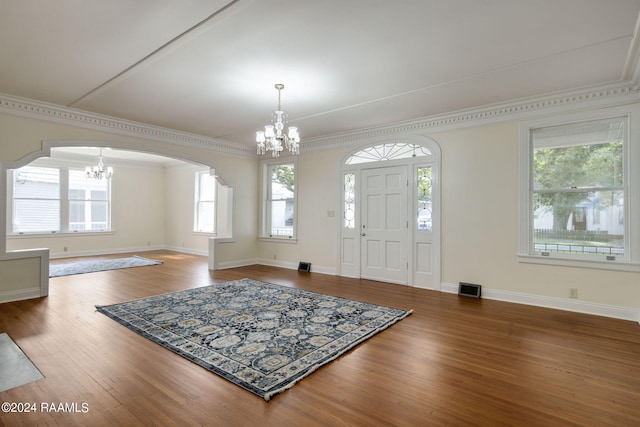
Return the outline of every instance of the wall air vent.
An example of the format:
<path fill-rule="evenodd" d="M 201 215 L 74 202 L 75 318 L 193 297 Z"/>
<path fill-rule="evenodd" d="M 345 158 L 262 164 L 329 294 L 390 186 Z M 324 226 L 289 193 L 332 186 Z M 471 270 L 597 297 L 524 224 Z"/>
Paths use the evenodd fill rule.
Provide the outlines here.
<path fill-rule="evenodd" d="M 481 298 L 481 285 L 461 282 L 459 282 L 459 288 L 458 295 L 466 296 L 471 297 L 477 298 Z"/>
<path fill-rule="evenodd" d="M 301 262 L 303 261 L 299 262 L 298 271 L 303 272 L 310 272 L 311 270 L 311 263 L 309 262 Z"/>

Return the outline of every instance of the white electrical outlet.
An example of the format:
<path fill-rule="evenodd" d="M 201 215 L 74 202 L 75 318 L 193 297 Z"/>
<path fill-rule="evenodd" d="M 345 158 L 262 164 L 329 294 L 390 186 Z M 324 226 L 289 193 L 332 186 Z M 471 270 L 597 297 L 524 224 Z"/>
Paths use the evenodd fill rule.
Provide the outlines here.
<path fill-rule="evenodd" d="M 578 298 L 578 288 L 570 288 L 570 298 Z"/>

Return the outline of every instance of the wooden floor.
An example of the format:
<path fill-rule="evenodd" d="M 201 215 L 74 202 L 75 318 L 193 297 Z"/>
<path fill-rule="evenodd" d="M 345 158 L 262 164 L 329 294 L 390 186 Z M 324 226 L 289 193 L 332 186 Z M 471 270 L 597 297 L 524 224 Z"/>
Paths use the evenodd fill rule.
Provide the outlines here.
<path fill-rule="evenodd" d="M 0 402 L 35 403 L 35 413 L 0 413 L 0 426 L 136 425 L 187 426 L 436 426 L 440 425 L 595 426 L 640 426 L 640 327 L 638 323 L 487 300 L 480 300 L 402 286 L 259 266 L 209 272 L 204 257 L 161 251 L 139 254 L 164 261 L 163 265 L 70 276 L 51 279 L 49 297 L 0 305 L 0 332 L 7 332 L 46 376 L 41 380 L 0 393 Z M 268 402 L 149 341 L 94 310 L 96 306 L 246 277 L 414 311 L 412 315 L 363 343 Z M 61 405 L 72 413 L 56 412 Z"/>

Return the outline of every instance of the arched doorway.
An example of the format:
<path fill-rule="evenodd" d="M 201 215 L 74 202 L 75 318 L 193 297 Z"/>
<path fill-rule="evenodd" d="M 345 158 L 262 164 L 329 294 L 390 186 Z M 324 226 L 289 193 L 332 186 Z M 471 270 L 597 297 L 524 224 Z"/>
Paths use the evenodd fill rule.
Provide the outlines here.
<path fill-rule="evenodd" d="M 341 205 L 341 222 L 339 232 L 339 270 L 341 275 L 390 282 L 431 289 L 440 289 L 440 148 L 436 142 L 427 137 L 408 135 L 392 138 L 378 139 L 351 151 L 343 158 L 340 183 Z"/>
<path fill-rule="evenodd" d="M 233 190 L 225 180 L 215 174 L 215 165 L 204 162 L 202 158 L 196 158 L 187 153 L 176 152 L 160 147 L 156 147 L 144 144 L 124 143 L 113 141 L 61 140 L 44 141 L 41 150 L 30 153 L 17 161 L 0 165 L 0 186 L 2 190 L 2 197 L 7 201 L 7 177 L 12 176 L 9 172 L 31 164 L 38 159 L 52 157 L 52 152 L 65 148 L 69 148 L 78 150 L 82 147 L 97 147 L 105 149 L 104 153 L 106 159 L 107 148 L 111 148 L 110 152 L 128 153 L 147 156 L 150 154 L 167 159 L 177 159 L 185 164 L 189 163 L 214 176 L 217 182 L 229 189 L 223 193 L 233 198 Z M 28 252 L 20 248 L 15 248 L 9 254 L 7 244 L 8 229 L 6 209 L 0 213 L 1 233 L 0 256 L 16 257 L 20 254 L 28 256 Z M 232 227 L 233 205 L 232 199 L 219 205 L 224 206 L 226 215 L 229 219 L 226 224 Z M 48 280 L 48 273 L 42 267 L 42 281 L 44 285 Z M 129 161 L 129 169 L 139 167 L 135 159 Z M 46 295 L 46 286 L 42 285 L 40 295 L 35 296 Z M 88 251 L 82 244 L 79 251 Z M 209 244 L 208 250 L 211 251 L 214 245 Z M 144 240 L 144 245 L 152 244 Z M 84 237 L 83 243 L 90 237 Z M 191 199 L 186 203 L 194 203 Z M 36 247 L 50 247 L 41 245 Z M 22 243 L 23 247 L 29 244 Z M 76 238 L 78 242 L 82 238 Z"/>

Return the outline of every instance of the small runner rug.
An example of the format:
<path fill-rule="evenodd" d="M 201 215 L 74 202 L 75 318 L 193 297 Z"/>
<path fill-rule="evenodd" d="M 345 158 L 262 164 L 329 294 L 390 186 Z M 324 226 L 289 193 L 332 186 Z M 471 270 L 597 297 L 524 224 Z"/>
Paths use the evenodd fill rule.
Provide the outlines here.
<path fill-rule="evenodd" d="M 268 401 L 274 395 L 292 387 L 295 383 L 369 338 L 410 314 L 412 310 L 401 310 L 248 279 L 233 281 L 106 306 L 96 306 L 97 310 L 132 330 Z"/>
<path fill-rule="evenodd" d="M 96 272 L 103 271 L 136 267 L 148 266 L 162 264 L 164 261 L 149 259 L 137 256 L 131 256 L 131 257 L 111 259 L 101 259 L 63 263 L 50 264 L 49 273 L 49 277 L 55 277 Z"/>

